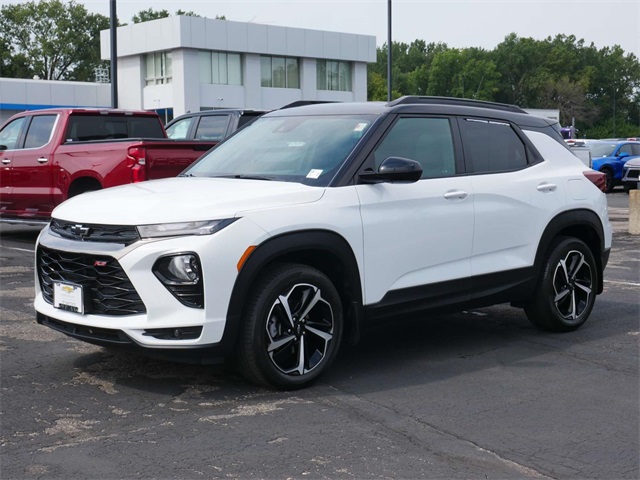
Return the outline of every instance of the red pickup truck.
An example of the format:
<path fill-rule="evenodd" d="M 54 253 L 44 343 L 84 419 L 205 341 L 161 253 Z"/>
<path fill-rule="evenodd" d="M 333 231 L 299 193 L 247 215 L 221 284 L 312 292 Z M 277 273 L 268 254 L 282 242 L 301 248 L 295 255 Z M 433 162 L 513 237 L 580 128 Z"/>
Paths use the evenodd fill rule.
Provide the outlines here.
<path fill-rule="evenodd" d="M 218 142 L 216 141 L 180 141 L 168 139 L 159 117 L 154 112 L 138 111 L 62 108 L 23 112 L 12 117 L 0 128 L 0 223 L 37 223 L 49 221 L 53 208 L 68 198 L 84 192 L 140 181 L 175 176 Z"/>

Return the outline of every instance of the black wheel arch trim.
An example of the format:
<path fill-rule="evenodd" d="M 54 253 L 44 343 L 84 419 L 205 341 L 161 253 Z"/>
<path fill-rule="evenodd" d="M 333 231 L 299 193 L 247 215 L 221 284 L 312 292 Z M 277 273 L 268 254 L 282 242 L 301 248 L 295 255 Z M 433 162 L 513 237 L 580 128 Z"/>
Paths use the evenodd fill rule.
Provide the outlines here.
<path fill-rule="evenodd" d="M 317 229 L 284 233 L 270 238 L 258 246 L 251 254 L 242 267 L 234 284 L 228 308 L 222 342 L 230 353 L 236 341 L 248 291 L 266 266 L 282 258 L 287 261 L 287 256 L 308 251 L 323 251 L 336 257 L 341 263 L 351 288 L 349 306 L 345 305 L 345 319 L 349 313 L 347 307 L 353 316 L 355 330 L 359 332 L 359 321 L 362 315 L 362 283 L 357 261 L 354 253 L 346 239 L 333 231 Z M 336 288 L 342 298 L 341 286 L 336 284 Z"/>
<path fill-rule="evenodd" d="M 559 213 L 549 222 L 542 235 L 537 249 L 534 266 L 535 266 L 535 274 L 534 278 L 537 279 L 541 273 L 544 257 L 548 252 L 553 240 L 564 232 L 568 235 L 571 235 L 571 228 L 587 228 L 596 235 L 597 245 L 593 245 L 593 239 L 588 239 L 577 237 L 584 241 L 591 248 L 598 265 L 598 281 L 596 293 L 601 293 L 603 289 L 603 272 L 608 260 L 609 254 L 609 250 L 605 246 L 604 228 L 598 215 L 593 211 L 586 209 L 577 209 Z"/>

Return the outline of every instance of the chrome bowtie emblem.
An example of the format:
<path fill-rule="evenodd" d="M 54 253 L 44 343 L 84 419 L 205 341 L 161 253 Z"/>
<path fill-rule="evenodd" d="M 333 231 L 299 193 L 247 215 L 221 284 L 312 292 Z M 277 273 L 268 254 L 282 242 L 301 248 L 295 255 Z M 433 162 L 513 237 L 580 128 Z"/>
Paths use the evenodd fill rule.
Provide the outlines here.
<path fill-rule="evenodd" d="M 76 236 L 82 237 L 83 238 L 89 235 L 90 231 L 90 228 L 86 226 L 79 224 L 77 224 L 70 227 L 70 231 Z"/>

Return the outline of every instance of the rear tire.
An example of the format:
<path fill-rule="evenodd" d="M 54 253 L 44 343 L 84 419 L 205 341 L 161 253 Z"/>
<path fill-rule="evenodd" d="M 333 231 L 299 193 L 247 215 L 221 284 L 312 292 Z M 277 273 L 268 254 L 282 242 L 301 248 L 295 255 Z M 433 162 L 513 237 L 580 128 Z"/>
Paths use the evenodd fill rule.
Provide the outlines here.
<path fill-rule="evenodd" d="M 601 170 L 601 173 L 604 173 L 606 178 L 605 191 L 605 193 L 609 193 L 614 189 L 615 185 L 615 181 L 613 173 L 609 168 L 604 168 L 606 169 Z"/>
<path fill-rule="evenodd" d="M 584 242 L 574 237 L 559 237 L 552 245 L 543 265 L 541 274 L 532 301 L 525 306 L 525 312 L 528 318 L 534 325 L 543 330 L 558 332 L 565 332 L 572 331 L 580 327 L 588 318 L 594 305 L 599 272 L 593 254 Z"/>
<path fill-rule="evenodd" d="M 337 355 L 343 332 L 343 316 L 340 298 L 334 286 L 327 276 L 317 269 L 302 264 L 277 264 L 267 270 L 252 287 L 243 320 L 238 362 L 241 373 L 250 381 L 257 384 L 280 389 L 295 389 L 307 386 L 324 373 Z"/>

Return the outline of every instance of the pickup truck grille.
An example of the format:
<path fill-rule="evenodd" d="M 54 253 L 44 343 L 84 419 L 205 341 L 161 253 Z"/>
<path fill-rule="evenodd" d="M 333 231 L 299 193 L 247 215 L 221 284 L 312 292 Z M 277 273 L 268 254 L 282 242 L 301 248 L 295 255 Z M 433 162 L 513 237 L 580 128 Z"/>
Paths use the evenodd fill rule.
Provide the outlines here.
<path fill-rule="evenodd" d="M 55 219 L 51 219 L 50 230 L 62 237 L 75 240 L 84 241 L 101 242 L 120 243 L 128 245 L 141 239 L 135 226 L 100 225 L 94 224 L 83 224 Z"/>
<path fill-rule="evenodd" d="M 53 305 L 53 290 L 54 282 L 64 282 L 83 286 L 85 313 L 100 315 L 129 315 L 146 313 L 146 308 L 131 282 L 117 260 L 111 257 L 64 252 L 43 247 L 39 247 L 37 253 L 37 272 L 45 300 Z"/>

